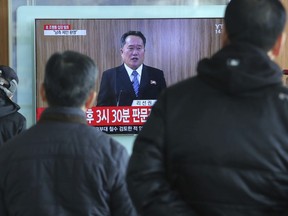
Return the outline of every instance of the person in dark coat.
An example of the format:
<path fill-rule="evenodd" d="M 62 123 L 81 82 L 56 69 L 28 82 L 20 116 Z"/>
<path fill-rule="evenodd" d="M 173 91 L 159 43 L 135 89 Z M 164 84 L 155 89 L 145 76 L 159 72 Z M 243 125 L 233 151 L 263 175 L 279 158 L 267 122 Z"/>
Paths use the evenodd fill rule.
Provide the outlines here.
<path fill-rule="evenodd" d="M 148 120 L 135 141 L 134 146 L 127 173 L 128 190 L 138 212 L 143 216 L 153 215 L 162 216 L 279 216 L 288 215 L 288 89 L 282 85 L 282 70 L 273 60 L 279 54 L 285 38 L 284 28 L 286 20 L 286 11 L 279 0 L 231 0 L 227 6 L 224 19 L 225 29 L 224 34 L 224 46 L 210 58 L 201 59 L 197 67 L 198 76 L 187 79 L 166 89 L 154 106 Z"/>
<path fill-rule="evenodd" d="M 156 100 L 162 91 L 162 90 L 166 88 L 166 83 L 163 71 L 143 64 L 145 55 L 146 37 L 139 31 L 128 31 L 121 36 L 121 55 L 123 62 L 123 64 L 117 67 L 104 71 L 101 79 L 100 88 L 97 100 L 97 106 L 128 106 L 132 105 L 133 100 Z M 137 81 L 138 85 L 136 92 L 133 86 Z M 134 81 L 134 76 L 133 71 L 136 71 L 136 81 Z"/>
<path fill-rule="evenodd" d="M 90 57 L 73 51 L 66 51 L 62 53 L 56 53 L 51 56 L 46 64 L 44 80 L 40 93 L 44 101 L 48 101 L 48 108 L 44 110 L 38 122 L 33 126 L 24 132 L 8 141 L 0 150 L 0 216 L 7 216 L 61 216 L 132 216 L 136 214 L 127 191 L 125 180 L 126 166 L 128 162 L 128 154 L 125 148 L 108 135 L 87 124 L 85 110 L 94 104 L 96 93 L 95 89 L 97 72 L 95 64 Z"/>
<path fill-rule="evenodd" d="M 0 146 L 1 146 L 10 139 L 24 131 L 26 128 L 26 119 L 20 112 L 19 114 L 20 106 L 16 103 L 12 99 L 17 89 L 18 84 L 19 80 L 17 75 L 15 71 L 11 67 L 3 65 L 0 65 Z"/>

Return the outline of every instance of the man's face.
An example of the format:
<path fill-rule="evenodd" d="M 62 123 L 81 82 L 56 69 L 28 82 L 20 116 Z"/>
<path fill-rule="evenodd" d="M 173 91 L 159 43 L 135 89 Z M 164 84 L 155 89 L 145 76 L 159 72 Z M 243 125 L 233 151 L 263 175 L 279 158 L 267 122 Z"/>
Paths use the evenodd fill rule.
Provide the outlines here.
<path fill-rule="evenodd" d="M 143 62 L 144 60 L 145 48 L 142 40 L 140 37 L 132 35 L 131 35 L 127 37 L 125 41 L 126 41 L 125 45 L 121 49 L 121 56 L 123 60 L 124 63 L 134 70 L 138 68 Z"/>

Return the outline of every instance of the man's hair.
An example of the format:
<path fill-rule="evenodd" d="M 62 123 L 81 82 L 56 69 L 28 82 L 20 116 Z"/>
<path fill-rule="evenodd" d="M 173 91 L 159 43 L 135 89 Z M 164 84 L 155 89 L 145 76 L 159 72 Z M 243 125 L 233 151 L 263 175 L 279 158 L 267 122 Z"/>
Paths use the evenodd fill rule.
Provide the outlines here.
<path fill-rule="evenodd" d="M 66 51 L 62 53 L 56 53 L 51 56 L 48 61 L 45 68 L 44 87 L 48 104 L 52 106 L 80 107 L 83 106 L 91 91 L 95 90 L 96 81 L 97 73 L 97 69 L 95 64 L 93 60 L 89 57 L 80 53 L 72 51 Z"/>
<path fill-rule="evenodd" d="M 124 33 L 121 38 L 120 40 L 121 44 L 121 48 L 123 48 L 126 42 L 126 38 L 131 35 L 133 36 L 137 36 L 141 38 L 143 42 L 145 48 L 146 43 L 146 39 L 144 35 L 143 36 L 142 32 L 138 31 L 129 31 L 125 33 Z"/>
<path fill-rule="evenodd" d="M 283 31 L 285 26 L 286 18 L 286 14 L 285 9 L 279 0 L 231 0 L 228 4 L 225 13 L 224 21 L 229 40 L 233 43 L 234 42 L 244 42 L 255 45 L 266 51 L 268 51 L 274 46 L 277 39 Z"/>

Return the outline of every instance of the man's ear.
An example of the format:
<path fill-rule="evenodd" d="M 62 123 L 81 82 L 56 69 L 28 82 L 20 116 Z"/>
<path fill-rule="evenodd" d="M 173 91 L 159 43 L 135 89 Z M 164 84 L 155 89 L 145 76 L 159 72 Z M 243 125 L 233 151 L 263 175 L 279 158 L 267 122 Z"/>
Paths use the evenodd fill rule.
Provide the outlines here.
<path fill-rule="evenodd" d="M 47 102 L 45 90 L 43 82 L 40 87 L 40 95 L 43 101 L 43 102 Z"/>
<path fill-rule="evenodd" d="M 222 47 L 223 47 L 227 46 L 230 42 L 229 37 L 228 39 L 228 34 L 226 30 L 225 25 L 223 25 L 222 32 Z"/>
<path fill-rule="evenodd" d="M 85 103 L 85 108 L 88 109 L 94 106 L 97 95 L 96 91 L 91 91 Z"/>
<path fill-rule="evenodd" d="M 273 57 L 275 57 L 279 56 L 279 55 L 284 47 L 286 39 L 286 34 L 284 31 L 277 39 L 276 43 L 275 44 L 271 50 L 270 49 L 270 53 L 271 53 Z"/>

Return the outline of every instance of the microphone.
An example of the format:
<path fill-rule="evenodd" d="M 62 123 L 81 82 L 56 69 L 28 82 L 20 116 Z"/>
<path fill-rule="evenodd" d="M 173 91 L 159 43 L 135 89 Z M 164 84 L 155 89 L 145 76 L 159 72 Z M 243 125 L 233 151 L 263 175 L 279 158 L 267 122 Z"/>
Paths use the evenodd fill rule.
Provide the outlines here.
<path fill-rule="evenodd" d="M 116 103 L 116 106 L 119 106 L 119 104 L 123 90 L 121 89 L 118 95 Z"/>

